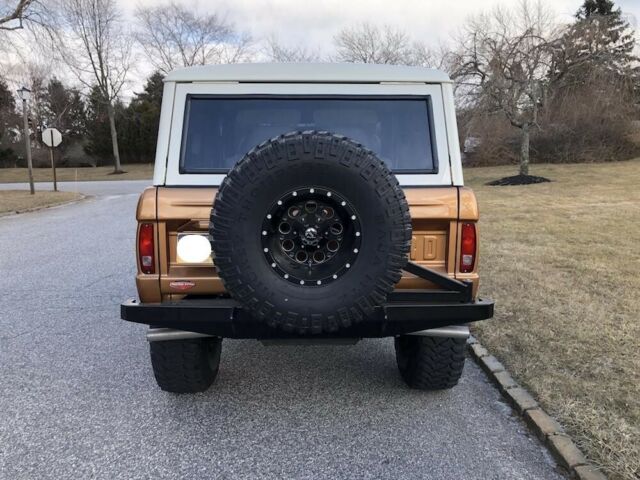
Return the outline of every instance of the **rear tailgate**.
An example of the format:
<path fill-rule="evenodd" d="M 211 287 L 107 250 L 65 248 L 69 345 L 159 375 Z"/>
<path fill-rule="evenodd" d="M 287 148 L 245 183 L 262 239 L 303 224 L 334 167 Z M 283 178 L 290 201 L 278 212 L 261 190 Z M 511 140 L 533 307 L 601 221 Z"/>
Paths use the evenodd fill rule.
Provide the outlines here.
<path fill-rule="evenodd" d="M 159 187 L 154 200 L 157 217 L 157 249 L 159 273 L 159 291 L 163 300 L 180 298 L 187 293 L 191 295 L 209 295 L 224 292 L 224 287 L 211 262 L 202 264 L 187 264 L 180 262 L 176 254 L 178 236 L 182 233 L 208 233 L 211 208 L 217 188 L 175 188 Z M 462 274 L 457 271 L 459 244 L 459 220 L 476 222 L 478 215 L 476 200 L 470 189 L 455 187 L 423 187 L 419 188 L 406 188 L 405 192 L 412 216 L 413 235 L 410 259 L 416 263 L 449 276 L 474 282 L 474 292 L 477 287 L 477 272 Z M 403 276 L 398 285 L 398 289 L 430 289 L 439 287 L 404 271 Z"/>

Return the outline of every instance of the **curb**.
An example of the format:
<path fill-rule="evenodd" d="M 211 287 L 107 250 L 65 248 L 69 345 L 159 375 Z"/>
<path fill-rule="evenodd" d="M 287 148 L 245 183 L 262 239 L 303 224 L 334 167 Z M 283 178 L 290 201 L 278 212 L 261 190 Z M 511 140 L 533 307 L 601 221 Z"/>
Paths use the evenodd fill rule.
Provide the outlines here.
<path fill-rule="evenodd" d="M 471 355 L 493 383 L 495 383 L 505 399 L 522 418 L 533 432 L 550 451 L 559 464 L 570 472 L 572 478 L 580 480 L 606 480 L 607 478 L 598 468 L 588 462 L 584 455 L 566 433 L 558 422 L 547 414 L 533 397 L 512 378 L 505 368 L 474 336 L 469 336 L 468 345 Z"/>
<path fill-rule="evenodd" d="M 57 203 L 49 205 L 45 205 L 19 210 L 0 213 L 0 218 L 7 217 L 29 213 L 46 209 L 55 208 L 64 206 L 68 206 L 74 204 L 93 198 L 93 195 L 78 194 L 81 196 L 76 199 L 60 203 Z"/>

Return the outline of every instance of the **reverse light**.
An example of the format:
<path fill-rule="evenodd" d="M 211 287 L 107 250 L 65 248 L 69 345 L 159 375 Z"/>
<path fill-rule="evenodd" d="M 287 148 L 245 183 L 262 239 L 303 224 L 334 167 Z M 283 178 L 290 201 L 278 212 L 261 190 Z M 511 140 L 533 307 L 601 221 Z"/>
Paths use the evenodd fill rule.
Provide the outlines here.
<path fill-rule="evenodd" d="M 468 273 L 473 271 L 475 263 L 476 251 L 476 229 L 474 223 L 463 223 L 461 229 L 461 242 L 460 263 L 459 268 L 461 273 Z"/>
<path fill-rule="evenodd" d="M 177 254 L 179 263 L 210 263 L 212 250 L 210 241 L 208 235 L 194 234 L 179 234 L 177 244 Z"/>
<path fill-rule="evenodd" d="M 154 227 L 152 223 L 141 223 L 138 236 L 138 247 L 139 259 L 142 272 L 146 274 L 151 274 L 155 273 L 154 233 Z"/>

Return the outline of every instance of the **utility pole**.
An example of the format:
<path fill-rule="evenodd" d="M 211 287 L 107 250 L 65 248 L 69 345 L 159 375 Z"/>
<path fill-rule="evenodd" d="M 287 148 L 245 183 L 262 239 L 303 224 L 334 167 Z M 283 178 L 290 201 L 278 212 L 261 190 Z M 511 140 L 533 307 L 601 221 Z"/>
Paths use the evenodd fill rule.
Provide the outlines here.
<path fill-rule="evenodd" d="M 22 100 L 24 127 L 23 133 L 25 140 L 25 145 L 29 177 L 30 191 L 31 195 L 35 194 L 33 175 L 33 170 L 30 140 L 30 132 L 28 122 L 28 107 L 27 103 L 30 97 L 31 91 L 25 87 L 23 87 L 17 91 Z"/>

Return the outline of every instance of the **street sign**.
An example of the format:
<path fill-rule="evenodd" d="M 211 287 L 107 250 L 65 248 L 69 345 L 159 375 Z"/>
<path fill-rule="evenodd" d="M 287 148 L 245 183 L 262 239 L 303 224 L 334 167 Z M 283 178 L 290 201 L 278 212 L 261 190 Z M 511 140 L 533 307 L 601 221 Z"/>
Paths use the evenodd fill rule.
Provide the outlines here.
<path fill-rule="evenodd" d="M 48 128 L 42 131 L 42 139 L 43 143 L 49 147 L 50 153 L 50 157 L 53 174 L 53 181 L 54 191 L 57 191 L 57 183 L 55 163 L 54 153 L 53 149 L 61 144 L 62 140 L 62 136 L 59 130 L 55 128 Z"/>
<path fill-rule="evenodd" d="M 48 128 L 42 131 L 42 140 L 44 144 L 51 148 L 57 147 L 61 144 L 62 140 L 62 136 L 59 130 L 55 128 Z"/>

